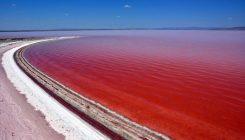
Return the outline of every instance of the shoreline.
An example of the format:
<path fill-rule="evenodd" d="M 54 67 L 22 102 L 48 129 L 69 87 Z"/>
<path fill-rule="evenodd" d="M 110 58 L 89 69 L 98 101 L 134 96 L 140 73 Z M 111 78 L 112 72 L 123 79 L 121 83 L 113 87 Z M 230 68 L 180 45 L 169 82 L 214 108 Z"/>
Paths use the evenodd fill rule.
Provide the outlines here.
<path fill-rule="evenodd" d="M 44 74 L 27 62 L 23 56 L 23 52 L 30 46 L 25 47 L 20 49 L 15 53 L 15 59 L 19 66 L 28 74 L 40 84 L 46 88 L 51 91 L 57 96 L 63 100 L 62 102 L 65 102 L 79 110 L 94 120 L 103 125 L 112 132 L 126 139 L 153 139 L 151 140 L 158 139 L 171 139 L 166 136 L 162 134 L 140 125 L 124 117 L 105 107 L 100 104 L 77 93 L 68 88 Z M 111 137 L 114 138 L 115 135 Z"/>
<path fill-rule="evenodd" d="M 19 91 L 26 96 L 27 102 L 34 106 L 35 110 L 41 111 L 45 117 L 45 119 L 53 129 L 54 129 L 59 133 L 65 135 L 66 139 L 109 139 L 97 130 L 91 126 L 86 122 L 82 120 L 66 108 L 64 107 L 51 97 L 41 88 L 30 79 L 17 65 L 13 57 L 14 52 L 20 48 L 24 47 L 24 46 L 43 41 L 47 41 L 59 39 L 65 39 L 63 38 L 51 38 L 53 39 L 40 40 L 23 42 L 21 46 L 16 47 L 4 53 L 2 60 L 3 66 L 7 75 L 7 76 L 17 89 Z"/>
<path fill-rule="evenodd" d="M 0 69 L 0 127 L 0 139 L 8 140 L 11 139 L 37 139 L 41 140 L 50 139 L 64 139 L 63 135 L 58 133 L 52 128 L 50 126 L 45 119 L 44 115 L 40 111 L 36 111 L 34 107 L 28 103 L 26 97 L 17 90 L 13 84 L 8 78 L 2 64 L 2 57 L 4 53 L 11 49 L 19 46 L 25 44 L 22 42 L 18 42 L 10 41 L 8 44 L 1 42 L 0 53 L 1 60 Z"/>

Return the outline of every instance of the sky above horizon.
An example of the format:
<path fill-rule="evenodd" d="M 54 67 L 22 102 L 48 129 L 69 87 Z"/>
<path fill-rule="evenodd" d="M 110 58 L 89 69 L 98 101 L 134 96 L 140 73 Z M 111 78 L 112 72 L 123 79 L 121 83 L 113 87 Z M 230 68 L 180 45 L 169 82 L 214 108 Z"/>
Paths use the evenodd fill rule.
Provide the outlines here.
<path fill-rule="evenodd" d="M 58 0 L 0 0 L 0 30 L 22 30 L 45 29 L 69 29 L 73 28 L 86 29 L 103 29 L 126 28 L 151 28 L 174 27 L 228 27 L 245 26 L 245 0 Z"/>

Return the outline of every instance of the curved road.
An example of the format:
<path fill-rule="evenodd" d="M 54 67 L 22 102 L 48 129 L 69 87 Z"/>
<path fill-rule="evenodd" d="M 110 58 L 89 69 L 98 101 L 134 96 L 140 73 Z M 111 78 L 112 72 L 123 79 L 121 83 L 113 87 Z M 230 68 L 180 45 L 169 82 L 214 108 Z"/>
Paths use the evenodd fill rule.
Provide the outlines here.
<path fill-rule="evenodd" d="M 21 139 L 30 140 L 45 140 L 49 139 L 56 140 L 64 139 L 64 136 L 58 133 L 52 129 L 46 121 L 43 115 L 39 112 L 35 111 L 33 107 L 27 102 L 25 96 L 19 93 L 8 79 L 2 65 L 2 59 L 1 59 L 0 72 L 0 139 L 3 140 Z M 6 46 L 1 44 L 0 51 L 0 59 L 3 55 L 3 53 L 10 49 L 21 45 L 20 43 L 11 44 Z"/>

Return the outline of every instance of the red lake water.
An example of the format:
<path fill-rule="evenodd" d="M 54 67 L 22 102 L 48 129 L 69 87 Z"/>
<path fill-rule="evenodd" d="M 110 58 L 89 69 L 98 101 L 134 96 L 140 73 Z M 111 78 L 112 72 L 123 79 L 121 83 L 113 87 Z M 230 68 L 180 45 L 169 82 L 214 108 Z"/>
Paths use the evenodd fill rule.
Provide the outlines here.
<path fill-rule="evenodd" d="M 24 56 L 30 63 L 38 69 L 51 77 L 82 95 L 94 100 L 134 121 L 176 139 L 245 139 L 245 32 L 239 31 L 144 31 L 146 32 L 121 34 L 113 35 L 92 35 L 75 39 L 71 39 L 37 44 L 33 45 L 25 51 Z"/>

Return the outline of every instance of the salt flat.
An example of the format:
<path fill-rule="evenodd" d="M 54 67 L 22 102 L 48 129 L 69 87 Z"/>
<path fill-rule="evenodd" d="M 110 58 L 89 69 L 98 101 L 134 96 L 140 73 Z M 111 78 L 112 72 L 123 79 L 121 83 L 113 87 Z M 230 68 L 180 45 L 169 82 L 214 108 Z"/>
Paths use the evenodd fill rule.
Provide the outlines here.
<path fill-rule="evenodd" d="M 36 41 L 30 41 L 19 43 L 10 47 L 2 47 L 1 51 L 2 63 L 3 67 L 1 66 L 1 86 L 0 92 L 1 104 L 1 112 L 0 117 L 1 121 L 0 123 L 2 127 L 0 133 L 2 137 L 1 139 L 68 139 L 82 139 L 86 140 L 93 139 L 103 140 L 108 138 L 84 121 L 79 118 L 47 94 L 27 76 L 20 70 L 14 61 L 13 56 L 14 53 L 17 49 L 33 43 L 39 42 L 40 40 Z M 66 137 L 64 137 L 56 132 L 62 133 Z M 39 110 L 43 113 L 41 113 L 34 110 Z M 7 77 L 4 71 L 5 68 L 7 75 Z M 11 81 L 14 85 L 13 87 L 10 81 Z M 52 129 L 53 127 L 57 132 Z M 64 39 L 63 37 L 58 39 Z M 40 41 L 46 41 L 45 39 Z M 9 116 L 15 116 L 10 118 Z M 14 88 L 16 87 L 18 91 Z"/>
<path fill-rule="evenodd" d="M 64 136 L 54 131 L 45 120 L 44 116 L 40 112 L 36 111 L 30 104 L 26 102 L 25 96 L 19 93 L 13 85 L 8 79 L 2 65 L 0 65 L 0 127 L 0 139 L 4 140 L 15 139 L 27 139 L 25 140 L 38 139 L 42 140 L 51 139 L 64 139 Z M 0 47 L 0 57 L 2 58 L 4 51 L 5 52 L 10 49 L 11 49 L 16 47 L 24 43 L 19 43 L 15 44 L 12 44 L 4 47 Z M 1 58 L 1 64 L 2 60 Z"/>

